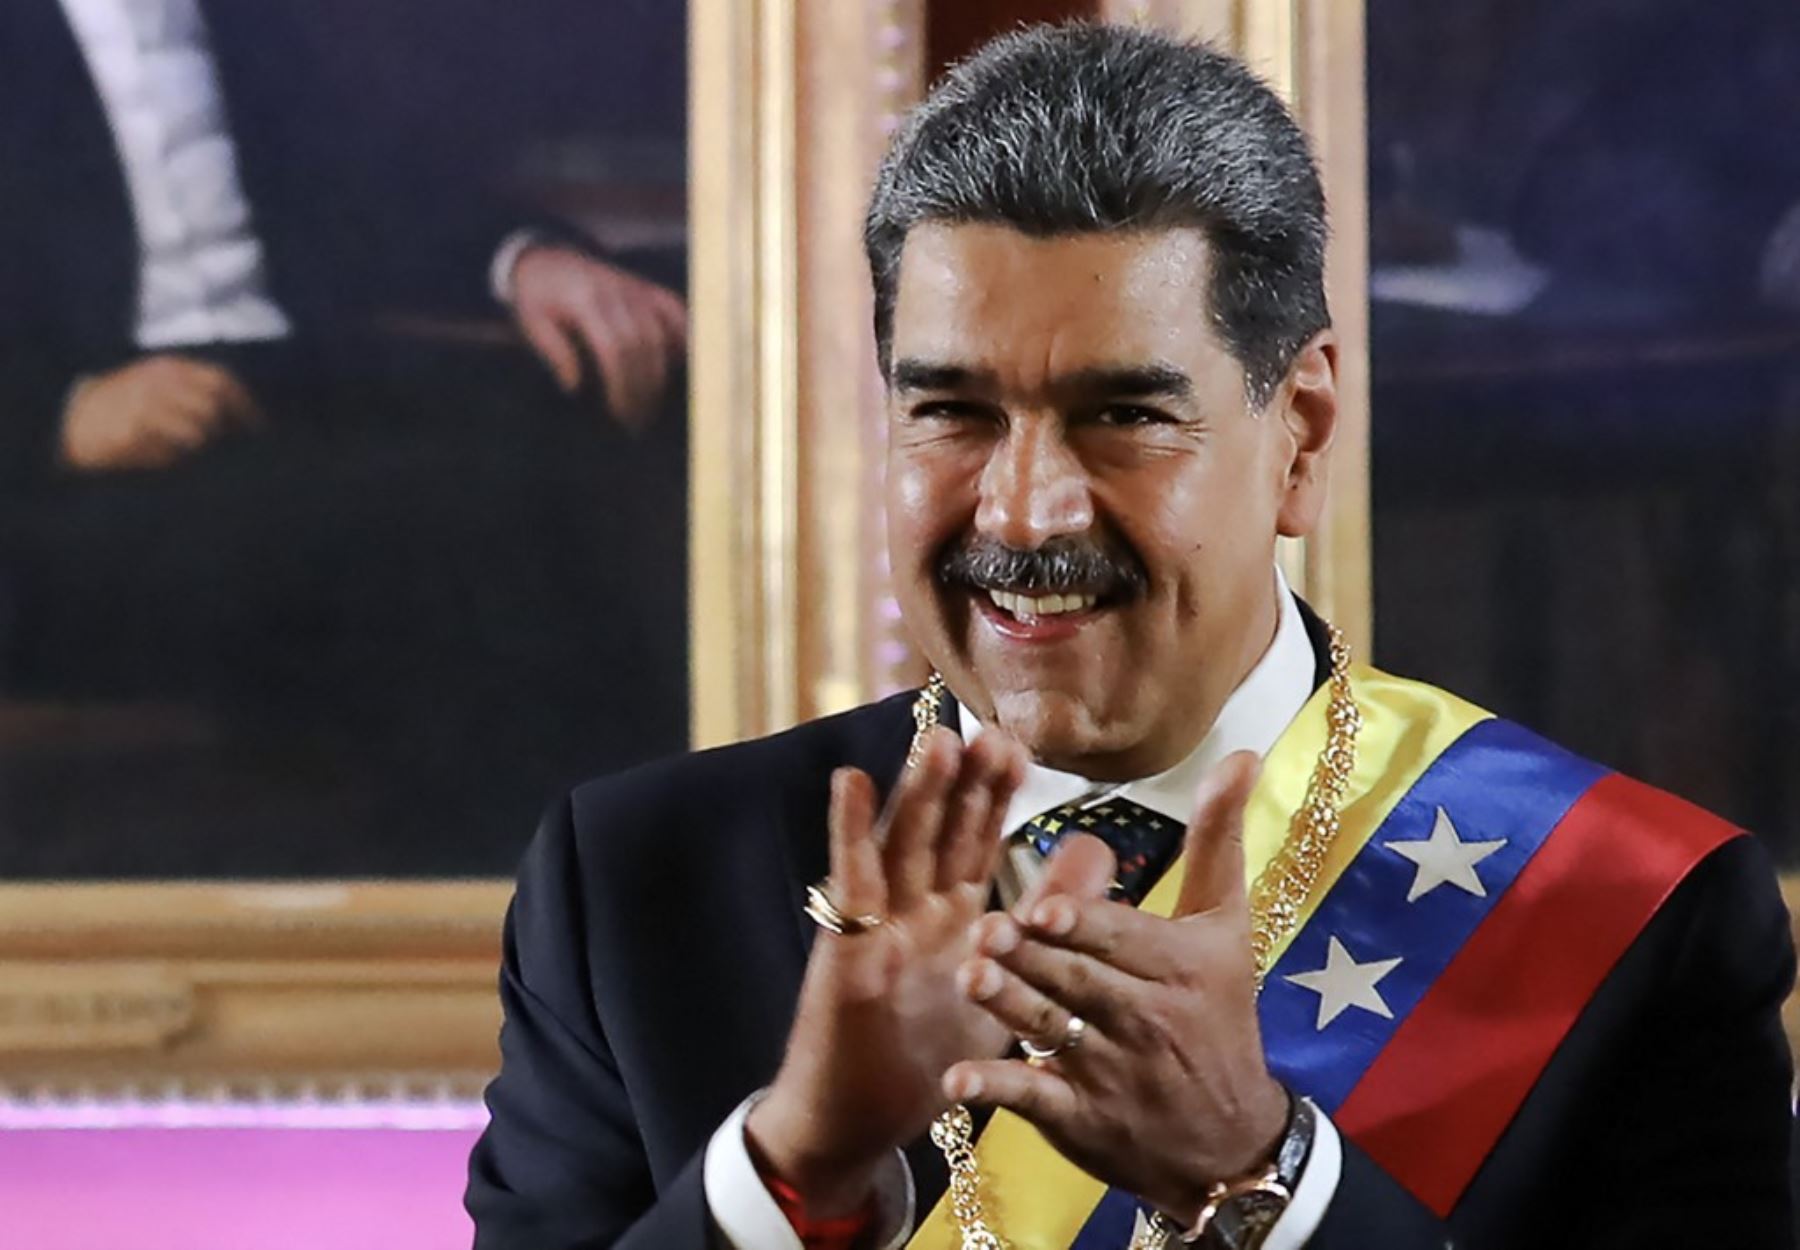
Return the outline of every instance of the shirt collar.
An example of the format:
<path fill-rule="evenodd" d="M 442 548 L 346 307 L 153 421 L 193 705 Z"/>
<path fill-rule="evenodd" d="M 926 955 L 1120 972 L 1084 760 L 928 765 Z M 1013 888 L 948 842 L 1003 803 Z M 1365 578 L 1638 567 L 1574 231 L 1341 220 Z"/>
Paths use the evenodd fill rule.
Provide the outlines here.
<path fill-rule="evenodd" d="M 1161 774 L 1125 783 L 1099 782 L 1033 763 L 1009 807 L 1003 829 L 1010 834 L 1033 816 L 1058 806 L 1121 796 L 1186 825 L 1202 778 L 1224 757 L 1242 749 L 1265 755 L 1312 695 L 1316 661 L 1297 603 L 1279 569 L 1275 572 L 1279 611 L 1276 633 L 1263 656 L 1225 702 L 1212 728 L 1189 756 Z M 959 726 L 965 742 L 972 742 L 983 730 L 982 724 L 959 703 Z"/>

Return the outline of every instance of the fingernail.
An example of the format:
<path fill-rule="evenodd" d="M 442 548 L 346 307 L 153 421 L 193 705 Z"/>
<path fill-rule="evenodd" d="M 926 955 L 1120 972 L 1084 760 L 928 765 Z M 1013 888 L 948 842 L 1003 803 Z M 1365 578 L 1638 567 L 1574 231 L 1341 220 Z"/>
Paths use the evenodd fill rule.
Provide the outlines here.
<path fill-rule="evenodd" d="M 1004 917 L 990 923 L 979 947 L 987 954 L 999 956 L 1011 953 L 1019 944 L 1020 936 L 1016 926 Z"/>
<path fill-rule="evenodd" d="M 955 1083 L 959 1088 L 959 1092 L 954 1096 L 960 1101 L 974 1100 L 980 1097 L 982 1090 L 982 1082 L 978 1076 L 968 1073 L 958 1073 L 955 1079 Z"/>
<path fill-rule="evenodd" d="M 959 987 L 966 997 L 978 1002 L 992 998 L 1001 989 L 1002 979 L 998 966 L 987 960 L 974 960 L 966 963 L 958 969 L 957 980 Z"/>
<path fill-rule="evenodd" d="M 1061 900 L 1047 900 L 1036 907 L 1031 914 L 1030 922 L 1034 927 L 1047 934 L 1058 936 L 1066 935 L 1073 928 L 1075 920 L 1073 909 Z"/>

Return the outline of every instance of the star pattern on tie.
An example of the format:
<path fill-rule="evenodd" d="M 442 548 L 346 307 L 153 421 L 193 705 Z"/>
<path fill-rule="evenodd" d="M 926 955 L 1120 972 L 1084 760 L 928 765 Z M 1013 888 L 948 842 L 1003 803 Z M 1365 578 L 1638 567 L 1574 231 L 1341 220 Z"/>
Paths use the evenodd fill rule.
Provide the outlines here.
<path fill-rule="evenodd" d="M 1108 893 L 1115 899 L 1139 903 L 1178 852 L 1182 830 L 1177 824 L 1144 806 L 1119 796 L 1092 806 L 1072 802 L 1031 817 L 1020 830 L 1042 857 L 1049 858 L 1061 838 L 1077 832 L 1090 833 L 1108 843 L 1117 857 L 1117 874 Z"/>
<path fill-rule="evenodd" d="M 1433 827 L 1427 839 L 1383 842 L 1384 847 L 1413 862 L 1418 867 L 1407 895 L 1408 903 L 1414 902 L 1441 885 L 1453 885 L 1474 896 L 1486 897 L 1486 889 L 1475 869 L 1476 865 L 1505 846 L 1507 840 L 1466 841 L 1461 838 L 1445 808 L 1438 805 Z"/>
<path fill-rule="evenodd" d="M 1326 967 L 1315 971 L 1288 975 L 1284 980 L 1320 995 L 1316 1031 L 1322 1031 L 1349 1008 L 1355 1007 L 1392 1020 L 1393 1014 L 1375 986 L 1403 962 L 1400 958 L 1395 958 L 1358 963 L 1335 934 L 1329 938 Z"/>

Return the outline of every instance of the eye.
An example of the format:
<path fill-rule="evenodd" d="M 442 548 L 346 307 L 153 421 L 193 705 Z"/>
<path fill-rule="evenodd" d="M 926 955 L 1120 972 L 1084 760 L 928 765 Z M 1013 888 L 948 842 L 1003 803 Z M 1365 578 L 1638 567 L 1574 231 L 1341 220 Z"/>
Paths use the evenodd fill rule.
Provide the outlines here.
<path fill-rule="evenodd" d="M 987 406 L 971 401 L 948 399 L 939 399 L 921 402 L 908 409 L 908 416 L 917 420 L 936 420 L 956 422 L 989 421 L 994 419 L 994 411 Z"/>
<path fill-rule="evenodd" d="M 1156 424 L 1164 424 L 1174 420 L 1169 415 L 1154 408 L 1130 404 L 1113 404 L 1099 410 L 1094 416 L 1094 421 L 1099 425 L 1117 428 L 1128 428 Z"/>

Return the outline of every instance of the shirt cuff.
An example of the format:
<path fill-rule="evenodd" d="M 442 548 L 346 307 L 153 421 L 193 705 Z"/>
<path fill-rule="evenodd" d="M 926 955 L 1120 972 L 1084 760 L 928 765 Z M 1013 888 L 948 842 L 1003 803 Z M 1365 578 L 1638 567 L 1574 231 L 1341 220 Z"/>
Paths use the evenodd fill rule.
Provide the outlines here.
<path fill-rule="evenodd" d="M 1338 1132 L 1328 1117 L 1315 1106 L 1316 1126 L 1312 1148 L 1302 1170 L 1289 1205 L 1269 1231 L 1261 1250 L 1301 1250 L 1317 1231 L 1334 1196 L 1342 1174 L 1342 1143 Z"/>
<path fill-rule="evenodd" d="M 703 1184 L 706 1201 L 714 1222 L 732 1250 L 803 1250 L 802 1243 L 759 1176 L 745 1140 L 744 1125 L 750 1110 L 762 1095 L 761 1090 L 741 1103 L 710 1138 L 703 1161 Z M 899 1151 L 894 1152 L 890 1165 L 883 1168 L 876 1181 L 876 1216 L 871 1243 L 879 1250 L 899 1250 L 910 1236 L 915 1215 L 916 1197 L 911 1173 Z"/>
<path fill-rule="evenodd" d="M 538 231 L 527 229 L 519 229 L 506 236 L 496 250 L 489 267 L 489 286 L 494 299 L 510 308 L 515 303 L 515 270 L 520 259 L 527 249 L 549 242 L 547 236 Z"/>

